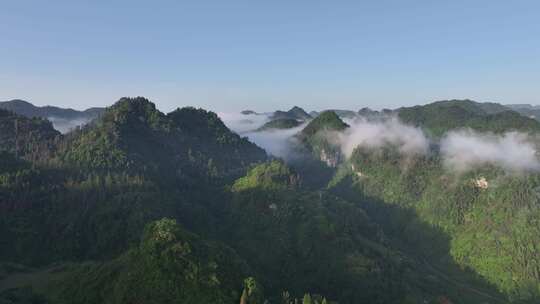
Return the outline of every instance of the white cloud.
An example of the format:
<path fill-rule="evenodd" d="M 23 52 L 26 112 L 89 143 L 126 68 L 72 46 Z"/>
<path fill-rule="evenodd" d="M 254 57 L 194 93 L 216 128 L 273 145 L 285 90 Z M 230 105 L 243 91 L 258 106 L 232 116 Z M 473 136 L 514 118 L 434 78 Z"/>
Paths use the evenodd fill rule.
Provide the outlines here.
<path fill-rule="evenodd" d="M 540 170 L 540 165 L 536 153 L 536 148 L 531 138 L 526 134 L 515 132 L 510 132 L 500 135 L 486 134 L 482 134 L 469 130 L 462 130 L 458 131 L 452 131 L 446 134 L 441 141 L 441 153 L 444 162 L 447 168 L 460 172 L 488 164 L 499 166 L 509 171 L 535 171 Z"/>
<path fill-rule="evenodd" d="M 269 121 L 269 114 L 250 114 L 246 115 L 241 113 L 218 112 L 217 114 L 225 124 L 228 128 L 239 134 L 244 134 L 244 133 L 253 131 L 260 127 L 264 124 Z"/>
<path fill-rule="evenodd" d="M 280 157 L 284 159 L 289 159 L 293 158 L 295 154 L 294 149 L 295 142 L 294 135 L 301 131 L 305 127 L 306 123 L 297 127 L 288 129 L 277 129 L 265 131 L 255 132 L 246 133 L 245 135 L 249 138 L 249 140 L 263 148 L 269 153 L 275 156 Z"/>
<path fill-rule="evenodd" d="M 91 121 L 91 119 L 83 118 L 69 120 L 69 119 L 53 117 L 48 117 L 47 119 L 52 123 L 54 128 L 64 134 L 70 131 L 79 126 L 83 126 Z"/>
<path fill-rule="evenodd" d="M 427 154 L 429 147 L 429 141 L 421 130 L 417 128 L 403 124 L 396 118 L 392 117 L 387 119 L 374 121 L 369 121 L 364 118 L 360 118 L 353 121 L 346 121 L 351 126 L 343 132 L 338 134 L 338 140 L 343 153 L 346 157 L 350 157 L 355 148 L 360 147 L 379 148 L 389 144 L 397 147 L 401 153 L 409 155 L 414 154 Z"/>

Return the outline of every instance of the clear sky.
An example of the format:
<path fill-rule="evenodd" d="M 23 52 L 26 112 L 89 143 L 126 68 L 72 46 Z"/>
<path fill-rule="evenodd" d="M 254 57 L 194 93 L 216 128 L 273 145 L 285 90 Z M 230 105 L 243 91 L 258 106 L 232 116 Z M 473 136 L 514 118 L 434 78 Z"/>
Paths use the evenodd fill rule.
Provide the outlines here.
<path fill-rule="evenodd" d="M 192 105 L 219 111 L 250 109 L 265 111 L 300 105 L 308 110 L 328 108 L 395 107 L 451 98 L 469 98 L 481 101 L 540 104 L 540 1 L 428 0 L 312 1 L 223 1 L 154 1 L 0 0 L 0 100 L 22 98 L 39 105 L 52 104 L 77 108 L 108 105 L 122 96 L 147 96 L 166 112 L 179 106 Z"/>

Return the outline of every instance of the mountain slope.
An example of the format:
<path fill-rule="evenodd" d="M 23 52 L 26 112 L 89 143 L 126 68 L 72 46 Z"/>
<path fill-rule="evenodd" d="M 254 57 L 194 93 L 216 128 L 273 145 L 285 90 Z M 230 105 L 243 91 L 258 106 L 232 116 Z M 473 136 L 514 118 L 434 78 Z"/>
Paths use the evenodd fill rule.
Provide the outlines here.
<path fill-rule="evenodd" d="M 527 104 L 510 104 L 505 106 L 527 117 L 532 118 L 538 120 L 540 120 L 540 107 Z"/>
<path fill-rule="evenodd" d="M 399 117 L 403 122 L 424 128 L 429 133 L 435 136 L 440 136 L 450 130 L 460 128 L 471 128 L 480 131 L 485 131 L 500 132 L 514 130 L 527 132 L 540 131 L 540 123 L 530 118 L 522 116 L 518 113 L 498 104 L 486 103 L 479 103 L 468 100 L 452 100 L 448 101 L 441 101 L 421 106 L 417 106 L 406 108 L 401 108 L 397 110 Z"/>
<path fill-rule="evenodd" d="M 61 157 L 64 161 L 73 165 L 99 169 L 110 168 L 129 168 L 135 170 L 188 177 L 192 174 L 198 174 L 204 172 L 209 176 L 238 176 L 250 163 L 263 160 L 267 157 L 263 150 L 229 130 L 214 113 L 192 108 L 178 109 L 166 115 L 158 111 L 154 104 L 143 98 L 123 98 L 104 113 L 102 118 L 94 126 L 86 128 L 70 136 Z"/>
<path fill-rule="evenodd" d="M 229 130 L 214 113 L 194 108 L 182 108 L 165 115 L 144 97 L 122 99 L 111 107 L 93 124 L 54 139 L 43 162 L 13 154 L 12 142 L 5 141 L 9 151 L 0 153 L 0 300 L 15 302 L 22 298 L 53 303 L 160 303 L 175 302 L 198 303 L 293 303 L 307 292 L 325 296 L 340 303 L 505 303 L 507 297 L 518 303 L 537 303 L 538 278 L 538 211 L 535 190 L 539 183 L 537 174 L 511 176 L 490 165 L 457 177 L 447 173 L 436 149 L 425 155 L 405 157 L 390 145 L 377 149 L 356 149 L 349 160 L 331 158 L 340 151 L 332 139 L 349 128 L 334 112 L 323 112 L 297 135 L 300 147 L 307 154 L 306 161 L 290 165 L 278 160 L 269 160 L 264 151 Z M 325 167 L 334 178 L 328 184 L 326 175 L 306 165 L 315 159 L 328 161 Z M 462 110 L 487 120 L 507 112 L 491 114 L 467 108 Z M 48 137 L 37 137 L 36 142 L 50 142 Z M 4 126 L 8 131 L 13 121 L 11 117 Z M 311 183 L 311 179 L 324 180 L 321 184 Z"/>
<path fill-rule="evenodd" d="M 83 111 L 78 111 L 73 109 L 56 107 L 54 106 L 44 106 L 40 107 L 23 100 L 15 99 L 15 100 L 0 102 L 0 108 L 5 109 L 30 118 L 34 117 L 49 118 L 51 117 L 68 120 L 81 119 L 86 119 L 91 120 L 97 117 L 106 110 L 103 108 L 90 108 Z"/>
<path fill-rule="evenodd" d="M 330 167 L 336 167 L 340 161 L 342 156 L 338 146 L 331 141 L 332 133 L 342 131 L 349 127 L 346 123 L 344 123 L 334 111 L 324 111 L 314 119 L 296 136 L 299 140 L 301 144 L 300 149 L 305 150 L 315 158 L 325 163 Z"/>
<path fill-rule="evenodd" d="M 540 278 L 539 274 L 540 254 L 536 247 L 539 242 L 540 229 L 537 197 L 531 189 L 537 188 L 540 179 L 538 173 L 530 173 L 519 176 L 506 174 L 503 169 L 492 166 L 484 166 L 462 174 L 453 174 L 446 169 L 439 155 L 415 156 L 404 157 L 389 146 L 382 150 L 356 149 L 344 170 L 350 172 L 339 182 L 333 182 L 333 193 L 355 201 L 366 209 L 369 216 L 373 218 L 398 247 L 426 262 L 451 275 L 457 267 L 472 269 L 515 302 L 536 303 L 540 295 Z M 437 233 L 427 233 L 425 224 L 436 228 Z M 462 284 L 473 286 L 479 283 L 470 282 Z"/>
<path fill-rule="evenodd" d="M 271 117 L 272 120 L 281 119 L 294 119 L 304 121 L 312 118 L 305 110 L 297 106 L 294 106 L 294 107 L 287 111 L 279 111 L 279 110 L 274 112 Z"/>
<path fill-rule="evenodd" d="M 38 118 L 27 118 L 8 111 L 0 109 L 0 150 L 8 151 L 25 158 L 36 161 L 50 155 L 54 141 L 59 138 L 60 133 L 54 129 L 49 121 Z"/>
<path fill-rule="evenodd" d="M 175 219 L 164 218 L 147 224 L 139 243 L 126 253 L 108 262 L 93 262 L 74 266 L 61 278 L 53 281 L 45 292 L 55 303 L 192 303 L 233 303 L 239 299 L 243 280 L 249 271 L 247 264 L 230 248 L 218 243 L 207 241 L 181 227 Z"/>
<path fill-rule="evenodd" d="M 78 126 L 86 124 L 100 116 L 105 110 L 104 108 L 90 108 L 84 111 L 80 111 L 52 106 L 48 106 L 38 107 L 26 101 L 20 100 L 12 100 L 10 101 L 0 102 L 0 109 L 5 109 L 26 117 L 31 118 L 37 117 L 50 120 L 56 129 L 64 133 L 65 133 Z"/>
<path fill-rule="evenodd" d="M 257 131 L 265 131 L 274 130 L 287 129 L 294 128 L 299 126 L 303 123 L 295 119 L 291 119 L 283 118 L 284 119 L 280 119 L 272 120 L 264 124 L 264 125 L 257 129 Z"/>
<path fill-rule="evenodd" d="M 215 114 L 191 108 L 181 109 L 167 115 L 156 110 L 154 105 L 144 98 L 124 98 L 108 110 L 96 124 L 68 134 L 54 145 L 54 153 L 46 157 L 48 167 L 40 167 L 38 163 L 26 164 L 34 170 L 19 169 L 0 173 L 0 210 L 10 210 L 0 216 L 0 233 L 2 242 L 18 244 L 0 252 L 2 259 L 35 265 L 41 265 L 63 259 L 109 258 L 123 251 L 138 238 L 146 222 L 166 216 L 180 217 L 189 228 L 199 225 L 205 227 L 213 216 L 204 206 L 220 195 L 224 182 L 242 176 L 252 163 L 266 160 L 266 152 L 227 129 Z M 214 228 L 205 228 L 206 233 Z"/>
<path fill-rule="evenodd" d="M 323 112 L 307 125 L 301 132 L 301 136 L 307 138 L 316 134 L 320 132 L 331 131 L 341 131 L 347 128 L 349 126 L 342 121 L 336 113 L 332 111 Z"/>

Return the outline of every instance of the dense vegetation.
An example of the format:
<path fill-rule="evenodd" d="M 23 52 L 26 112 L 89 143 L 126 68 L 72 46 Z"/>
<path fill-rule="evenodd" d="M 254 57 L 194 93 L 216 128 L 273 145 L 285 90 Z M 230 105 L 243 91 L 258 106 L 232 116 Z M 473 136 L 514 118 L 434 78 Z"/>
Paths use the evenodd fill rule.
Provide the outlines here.
<path fill-rule="evenodd" d="M 295 119 L 287 118 L 282 118 L 284 119 L 280 119 L 272 120 L 266 123 L 257 130 L 260 131 L 266 131 L 278 129 L 288 129 L 300 126 L 302 122 Z"/>
<path fill-rule="evenodd" d="M 350 162 L 351 169 L 333 184 L 334 193 L 345 194 L 344 188 L 353 191 L 347 197 L 371 210 L 369 214 L 377 218 L 387 234 L 398 242 L 408 239 L 408 243 L 397 246 L 410 253 L 417 254 L 430 263 L 439 263 L 445 259 L 448 268 L 455 262 L 463 269 L 472 269 L 515 301 L 527 301 L 534 303 L 540 299 L 540 279 L 539 275 L 540 253 L 538 246 L 540 239 L 539 211 L 540 203 L 536 190 L 540 181 L 539 175 L 511 176 L 494 167 L 481 168 L 460 176 L 449 173 L 442 167 L 440 159 L 434 156 L 419 157 L 404 159 L 389 149 L 382 153 L 357 148 Z M 433 234 L 429 230 L 440 231 L 438 236 Z M 380 201 L 375 206 L 373 200 Z M 394 215 L 388 218 L 388 212 Z"/>
<path fill-rule="evenodd" d="M 509 175 L 499 168 L 488 166 L 457 176 L 446 171 L 436 150 L 427 155 L 403 156 L 391 145 L 375 149 L 357 148 L 350 159 L 345 159 L 328 134 L 336 134 L 349 127 L 332 111 L 323 112 L 296 136 L 300 150 L 306 158 L 289 163 L 268 157 L 262 149 L 227 129 L 215 113 L 188 107 L 165 114 L 144 98 L 123 98 L 107 110 L 96 122 L 61 136 L 46 120 L 26 118 L 7 111 L 0 112 L 0 303 L 230 303 L 251 304 L 274 303 L 440 303 L 537 303 L 540 295 L 540 203 L 537 191 L 540 181 L 539 174 Z M 465 126 L 499 133 L 512 128 L 533 132 L 537 126 L 511 112 L 498 111 L 496 104 L 483 105 L 467 102 L 447 102 L 399 111 L 399 116 L 440 136 L 444 130 Z M 448 114 L 439 124 L 429 116 Z M 464 119 L 453 111 L 467 113 Z"/>
<path fill-rule="evenodd" d="M 440 136 L 451 129 L 464 128 L 471 128 L 480 131 L 488 131 L 498 133 L 514 130 L 529 132 L 536 132 L 540 131 L 540 124 L 535 120 L 521 115 L 501 105 L 486 103 L 479 103 L 468 100 L 452 100 L 448 101 L 441 101 L 422 106 L 416 106 L 408 108 L 401 108 L 397 110 L 399 117 L 403 122 L 422 127 L 429 133 L 435 136 Z"/>
<path fill-rule="evenodd" d="M 312 118 L 305 110 L 299 107 L 295 106 L 294 107 L 287 111 L 281 111 L 279 110 L 274 112 L 271 117 L 272 120 L 283 119 L 293 119 L 303 121 L 307 120 Z"/>
<path fill-rule="evenodd" d="M 346 123 L 344 123 L 334 111 L 325 111 L 321 113 L 306 126 L 297 136 L 301 144 L 299 148 L 303 154 L 309 154 L 325 163 L 331 167 L 336 167 L 341 158 L 341 153 L 332 140 L 336 133 L 344 130 L 349 127 Z"/>
<path fill-rule="evenodd" d="M 104 112 L 105 108 L 90 108 L 83 111 L 79 111 L 72 109 L 66 109 L 53 106 L 47 106 L 39 107 L 23 100 L 13 100 L 9 101 L 0 102 L 0 109 L 4 109 L 29 118 L 34 118 L 34 117 L 47 119 L 53 117 L 53 118 L 70 120 L 77 119 L 82 119 L 91 120 L 97 118 Z"/>
<path fill-rule="evenodd" d="M 507 105 L 505 106 L 525 116 L 531 118 L 538 120 L 540 120 L 540 110 L 539 106 L 535 106 L 528 104 L 515 104 L 511 105 Z"/>

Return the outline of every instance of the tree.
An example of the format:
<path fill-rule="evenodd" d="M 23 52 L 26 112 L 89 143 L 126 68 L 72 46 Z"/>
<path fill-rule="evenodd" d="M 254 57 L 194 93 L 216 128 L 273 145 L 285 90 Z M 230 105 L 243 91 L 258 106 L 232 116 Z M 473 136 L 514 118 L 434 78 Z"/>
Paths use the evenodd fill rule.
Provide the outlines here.
<path fill-rule="evenodd" d="M 244 288 L 240 300 L 240 304 L 263 304 L 264 302 L 263 292 L 262 288 L 253 277 L 249 277 L 244 280 Z"/>

